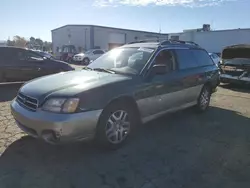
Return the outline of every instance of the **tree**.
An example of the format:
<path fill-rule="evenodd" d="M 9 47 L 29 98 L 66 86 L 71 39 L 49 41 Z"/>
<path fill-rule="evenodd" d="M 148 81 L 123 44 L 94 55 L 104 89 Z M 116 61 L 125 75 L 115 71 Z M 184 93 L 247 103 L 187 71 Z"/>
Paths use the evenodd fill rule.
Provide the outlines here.
<path fill-rule="evenodd" d="M 26 47 L 27 40 L 26 42 L 25 38 L 21 37 L 17 35 L 18 36 L 15 36 L 13 37 L 14 45 L 18 47 Z"/>
<path fill-rule="evenodd" d="M 35 39 L 36 45 L 38 45 L 41 49 L 43 46 L 43 41 L 41 39 L 37 38 Z"/>
<path fill-rule="evenodd" d="M 34 37 L 30 37 L 30 43 L 33 44 L 35 43 L 35 38 Z"/>
<path fill-rule="evenodd" d="M 7 46 L 15 46 L 15 42 L 12 40 L 7 40 Z"/>

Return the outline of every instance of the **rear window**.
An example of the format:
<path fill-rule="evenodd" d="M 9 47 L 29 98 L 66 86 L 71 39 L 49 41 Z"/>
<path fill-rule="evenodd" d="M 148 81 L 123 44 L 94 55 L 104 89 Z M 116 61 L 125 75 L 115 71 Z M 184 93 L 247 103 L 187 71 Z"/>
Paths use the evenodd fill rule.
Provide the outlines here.
<path fill-rule="evenodd" d="M 196 59 L 193 52 L 191 51 L 193 50 L 189 50 L 181 49 L 175 51 L 176 53 L 179 65 L 179 69 L 183 70 L 184 69 L 194 68 L 198 66 Z"/>
<path fill-rule="evenodd" d="M 179 49 L 181 50 L 176 50 L 177 57 L 179 65 L 179 69 L 184 70 L 182 69 L 186 69 L 198 67 L 212 65 L 214 64 L 213 61 L 207 52 L 203 50 L 197 50 L 183 49 Z"/>
<path fill-rule="evenodd" d="M 212 65 L 214 64 L 212 59 L 211 59 L 209 55 L 206 51 L 202 50 L 192 50 L 196 59 L 198 65 L 201 66 L 205 66 Z M 212 54 L 215 59 L 216 57 Z"/>

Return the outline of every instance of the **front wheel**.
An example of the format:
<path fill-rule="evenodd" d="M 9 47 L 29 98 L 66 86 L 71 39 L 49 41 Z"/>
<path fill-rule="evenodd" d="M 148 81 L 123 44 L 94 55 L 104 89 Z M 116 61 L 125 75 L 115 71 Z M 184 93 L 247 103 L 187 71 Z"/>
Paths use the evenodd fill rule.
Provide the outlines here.
<path fill-rule="evenodd" d="M 136 125 L 136 118 L 135 113 L 134 113 L 132 108 L 129 107 L 125 104 L 120 103 L 115 103 L 106 108 L 100 118 L 97 128 L 96 137 L 96 141 L 97 139 L 98 143 L 105 147 L 113 149 L 119 148 L 128 138 L 134 130 L 134 129 Z"/>
<path fill-rule="evenodd" d="M 209 106 L 212 92 L 212 90 L 209 86 L 205 85 L 202 89 L 198 99 L 197 102 L 197 106 L 196 104 L 198 111 L 202 112 L 206 111 Z"/>
<path fill-rule="evenodd" d="M 83 61 L 83 65 L 89 65 L 90 61 L 90 59 L 88 58 L 84 58 Z"/>

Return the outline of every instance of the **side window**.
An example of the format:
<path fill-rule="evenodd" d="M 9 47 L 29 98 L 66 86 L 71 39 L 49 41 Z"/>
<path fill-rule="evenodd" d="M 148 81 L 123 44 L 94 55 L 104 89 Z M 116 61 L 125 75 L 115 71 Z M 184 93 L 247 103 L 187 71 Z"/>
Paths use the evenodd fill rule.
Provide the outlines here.
<path fill-rule="evenodd" d="M 202 50 L 192 50 L 197 61 L 199 66 L 205 66 L 212 65 L 214 64 L 212 59 L 210 58 L 208 53 L 206 51 Z M 213 57 L 214 59 L 214 54 Z"/>
<path fill-rule="evenodd" d="M 28 59 L 42 59 L 42 56 L 34 52 L 30 51 L 26 51 L 26 55 Z"/>
<path fill-rule="evenodd" d="M 178 58 L 179 68 L 180 70 L 184 70 L 186 69 L 198 67 L 198 64 L 195 57 L 193 52 L 191 51 L 193 50 L 185 49 L 179 49 L 181 50 L 176 50 L 177 60 Z"/>
<path fill-rule="evenodd" d="M 25 50 L 19 50 L 17 54 L 19 60 L 24 61 L 24 60 L 33 59 L 41 59 L 42 57 L 38 54 L 34 52 Z"/>
<path fill-rule="evenodd" d="M 27 58 L 24 50 L 18 50 L 17 52 L 17 56 L 18 60 L 25 61 L 23 60 L 27 60 Z"/>
<path fill-rule="evenodd" d="M 176 70 L 176 62 L 173 52 L 168 50 L 163 50 L 156 56 L 155 60 L 155 64 L 165 64 L 167 69 L 167 73 L 168 72 L 175 70 Z"/>
<path fill-rule="evenodd" d="M 103 54 L 105 53 L 101 50 L 95 50 L 94 52 L 93 50 L 93 54 L 98 55 Z"/>

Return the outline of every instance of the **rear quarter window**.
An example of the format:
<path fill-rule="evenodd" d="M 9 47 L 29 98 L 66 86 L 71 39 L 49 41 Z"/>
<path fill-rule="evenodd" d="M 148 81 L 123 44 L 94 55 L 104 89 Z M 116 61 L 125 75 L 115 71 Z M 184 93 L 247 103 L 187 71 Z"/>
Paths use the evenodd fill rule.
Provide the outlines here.
<path fill-rule="evenodd" d="M 192 68 L 198 67 L 199 66 L 193 52 L 191 51 L 193 50 L 185 49 L 178 49 L 180 50 L 175 50 L 175 54 L 176 53 L 179 66 L 179 69 L 182 70 Z"/>
<path fill-rule="evenodd" d="M 195 58 L 196 58 L 197 63 L 199 66 L 203 66 L 214 65 L 214 63 L 210 56 L 209 55 L 205 50 L 192 50 Z M 215 59 L 214 55 L 213 56 Z"/>

